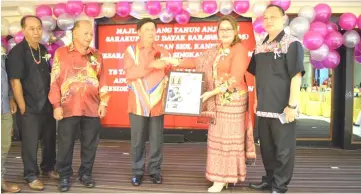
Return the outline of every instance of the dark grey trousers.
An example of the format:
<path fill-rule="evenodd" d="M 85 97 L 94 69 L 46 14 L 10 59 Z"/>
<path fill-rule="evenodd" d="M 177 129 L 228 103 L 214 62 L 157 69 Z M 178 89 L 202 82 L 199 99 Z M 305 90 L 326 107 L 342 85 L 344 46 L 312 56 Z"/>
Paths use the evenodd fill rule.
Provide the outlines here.
<path fill-rule="evenodd" d="M 148 173 L 151 174 L 160 174 L 161 166 L 163 158 L 163 140 L 164 120 L 164 116 L 148 117 L 139 116 L 134 114 L 129 114 L 130 119 L 131 131 L 131 142 L 132 164 L 132 169 L 133 175 L 144 175 L 145 169 L 145 163 L 146 155 L 145 142 L 149 139 L 149 150 Z"/>

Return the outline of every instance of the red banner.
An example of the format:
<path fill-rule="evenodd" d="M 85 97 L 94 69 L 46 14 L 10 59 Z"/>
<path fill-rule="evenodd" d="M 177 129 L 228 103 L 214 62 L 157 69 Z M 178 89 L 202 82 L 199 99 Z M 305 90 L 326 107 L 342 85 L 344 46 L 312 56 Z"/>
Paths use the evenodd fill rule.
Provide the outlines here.
<path fill-rule="evenodd" d="M 107 111 L 106 117 L 102 120 L 102 124 L 106 127 L 129 127 L 129 117 L 127 111 L 127 104 L 128 90 L 123 68 L 123 53 L 127 46 L 137 41 L 139 38 L 135 29 L 135 24 L 129 25 L 112 25 L 98 26 L 98 43 L 99 49 L 103 54 L 104 62 L 104 66 L 109 75 L 108 83 L 111 96 Z M 158 24 L 157 29 L 156 43 L 163 47 L 172 53 L 174 57 L 179 57 L 186 58 L 199 56 L 201 52 L 214 46 L 217 41 L 217 30 L 215 22 L 205 22 L 201 23 L 190 23 L 185 25 L 175 24 Z M 193 117 L 165 115 L 165 128 L 182 129 L 208 129 L 206 124 L 197 123 L 197 118 Z M 248 47 L 250 57 L 255 45 L 255 41 L 251 22 L 239 22 L 239 35 L 242 40 Z M 250 102 L 253 106 L 254 92 L 254 85 L 253 76 L 247 74 L 246 77 L 250 94 Z"/>

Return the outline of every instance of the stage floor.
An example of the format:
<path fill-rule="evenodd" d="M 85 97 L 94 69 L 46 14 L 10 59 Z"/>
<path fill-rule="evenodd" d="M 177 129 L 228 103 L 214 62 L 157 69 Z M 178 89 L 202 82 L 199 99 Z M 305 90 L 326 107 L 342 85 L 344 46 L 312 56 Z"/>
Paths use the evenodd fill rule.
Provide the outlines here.
<path fill-rule="evenodd" d="M 151 183 L 150 178 L 146 175 L 142 185 L 138 187 L 133 187 L 130 182 L 131 177 L 130 146 L 129 142 L 111 141 L 102 140 L 99 146 L 94 167 L 93 176 L 97 184 L 96 188 L 89 189 L 85 188 L 76 181 L 76 177 L 72 178 L 72 187 L 70 192 L 74 193 L 87 192 L 91 193 L 148 192 L 166 192 L 170 193 L 181 192 L 186 192 L 195 193 L 206 192 L 211 183 L 205 179 L 206 147 L 206 143 L 165 144 L 164 151 L 164 160 L 162 168 L 162 173 L 164 180 L 162 185 L 155 185 Z M 349 151 L 338 149 L 327 149 L 298 147 L 296 157 L 296 161 L 293 180 L 289 186 L 289 192 L 312 192 L 335 193 L 361 193 L 361 150 Z M 5 176 L 7 181 L 15 182 L 20 184 L 22 188 L 22 192 L 33 192 L 25 183 L 23 179 L 23 168 L 20 149 L 20 142 L 13 142 L 7 161 L 5 165 L 7 172 Z M 264 171 L 260 156 L 258 153 L 258 158 L 255 166 L 248 166 L 248 176 L 246 182 L 235 185 L 231 185 L 224 193 L 256 193 L 256 191 L 247 188 L 248 182 L 256 182 L 260 181 Z M 45 182 L 46 187 L 44 192 L 57 192 L 57 181 L 41 177 Z M 76 175 L 80 162 L 80 146 L 77 142 L 73 161 L 74 175 Z M 39 164 L 41 156 L 39 151 L 38 158 Z M 257 145 L 257 151 L 259 152 L 259 148 Z"/>

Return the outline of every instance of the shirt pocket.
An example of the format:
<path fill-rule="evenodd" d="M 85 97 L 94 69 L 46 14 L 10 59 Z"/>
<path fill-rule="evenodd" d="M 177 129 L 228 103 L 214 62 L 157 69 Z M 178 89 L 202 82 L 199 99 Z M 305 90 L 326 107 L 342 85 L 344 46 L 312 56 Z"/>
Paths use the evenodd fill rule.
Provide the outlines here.
<path fill-rule="evenodd" d="M 287 71 L 286 64 L 285 55 L 283 54 L 279 54 L 281 55 L 273 56 L 272 60 L 271 69 L 273 74 L 276 75 L 281 75 L 285 76 L 287 75 Z"/>

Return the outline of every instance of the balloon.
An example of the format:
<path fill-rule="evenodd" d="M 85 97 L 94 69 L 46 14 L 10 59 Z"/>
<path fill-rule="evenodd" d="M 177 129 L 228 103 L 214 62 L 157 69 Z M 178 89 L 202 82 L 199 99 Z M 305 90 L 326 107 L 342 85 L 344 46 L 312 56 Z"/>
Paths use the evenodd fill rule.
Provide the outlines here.
<path fill-rule="evenodd" d="M 40 39 L 40 43 L 45 45 L 49 44 L 51 36 L 50 32 L 46 31 L 43 31 L 41 41 Z"/>
<path fill-rule="evenodd" d="M 357 20 L 357 25 L 360 30 L 361 28 L 361 15 L 360 15 Z"/>
<path fill-rule="evenodd" d="M 73 28 L 75 20 L 74 17 L 66 13 L 64 13 L 60 15 L 57 20 L 57 24 L 60 29 L 65 30 L 69 30 Z"/>
<path fill-rule="evenodd" d="M 109 18 L 113 17 L 116 13 L 116 7 L 114 3 L 112 3 L 106 2 L 102 4 L 100 16 L 101 15 L 105 17 Z"/>
<path fill-rule="evenodd" d="M 290 8 L 291 2 L 290 0 L 272 0 L 270 4 L 279 6 L 280 7 L 285 11 L 288 10 L 289 6 Z"/>
<path fill-rule="evenodd" d="M 328 32 L 327 25 L 324 23 L 319 21 L 315 21 L 311 23 L 310 26 L 310 31 L 314 31 L 320 33 L 323 37 L 327 36 Z"/>
<path fill-rule="evenodd" d="M 354 52 L 354 56 L 356 57 L 361 56 L 361 52 L 358 47 L 355 47 Z"/>
<path fill-rule="evenodd" d="M 326 4 L 322 3 L 319 4 L 314 7 L 316 14 L 315 21 L 327 22 L 330 18 L 332 13 L 330 6 Z"/>
<path fill-rule="evenodd" d="M 101 10 L 101 4 L 97 3 L 87 3 L 85 6 L 84 11 L 87 16 L 95 18 L 96 17 L 100 14 Z"/>
<path fill-rule="evenodd" d="M 324 67 L 327 68 L 333 69 L 337 67 L 339 65 L 340 61 L 340 56 L 338 52 L 333 50 L 330 50 L 329 53 L 325 59 L 321 62 Z"/>
<path fill-rule="evenodd" d="M 60 3 L 56 4 L 53 8 L 53 12 L 56 17 L 59 17 L 61 14 L 66 13 L 66 4 L 64 3 Z"/>
<path fill-rule="evenodd" d="M 311 6 L 304 6 L 302 7 L 301 7 L 298 13 L 298 16 L 301 17 L 305 18 L 310 22 L 314 21 L 315 17 L 316 17 L 316 13 L 315 9 Z"/>
<path fill-rule="evenodd" d="M 181 0 L 174 0 L 172 1 L 167 1 L 166 4 L 166 9 L 168 13 L 175 14 L 179 13 L 182 9 L 183 8 L 183 4 Z"/>
<path fill-rule="evenodd" d="M 8 40 L 7 42 L 6 36 L 1 36 L 1 44 L 6 50 L 8 46 Z"/>
<path fill-rule="evenodd" d="M 14 38 L 10 38 L 12 39 L 8 40 L 8 46 L 7 51 L 9 52 L 16 44 L 15 39 Z"/>
<path fill-rule="evenodd" d="M 3 17 L 1 17 L 1 36 L 7 36 L 9 33 L 9 25 L 10 27 L 8 20 Z"/>
<path fill-rule="evenodd" d="M 24 35 L 21 31 L 19 32 L 15 35 L 14 39 L 16 43 L 21 43 L 19 42 L 23 41 L 24 37 Z"/>
<path fill-rule="evenodd" d="M 40 17 L 40 18 L 42 22 L 42 26 L 44 30 L 49 31 L 53 31 L 56 27 L 56 20 L 51 16 L 46 16 L 47 15 Z"/>
<path fill-rule="evenodd" d="M 220 13 L 222 13 L 224 15 L 230 15 L 228 14 L 232 13 L 233 9 L 233 6 L 232 1 L 224 0 L 226 1 L 222 1 L 220 7 Z"/>
<path fill-rule="evenodd" d="M 172 13 L 169 13 L 167 9 L 164 9 L 160 14 L 159 16 L 160 20 L 164 23 L 168 23 L 172 21 L 174 17 Z"/>
<path fill-rule="evenodd" d="M 265 32 L 264 24 L 264 20 L 263 17 L 258 17 L 253 23 L 253 28 L 255 32 L 259 34 Z"/>
<path fill-rule="evenodd" d="M 61 46 L 55 43 L 49 45 L 45 45 L 45 48 L 46 46 L 48 53 L 52 56 L 50 57 L 54 57 L 56 50 L 61 47 Z"/>
<path fill-rule="evenodd" d="M 249 9 L 250 8 L 250 4 L 249 0 L 236 0 L 233 5 L 234 9 L 237 14 L 242 14 L 246 13 Z"/>
<path fill-rule="evenodd" d="M 337 24 L 336 24 L 333 22 L 329 21 L 329 23 L 328 21 L 326 25 L 327 27 L 328 33 L 335 31 L 338 31 L 338 27 Z"/>
<path fill-rule="evenodd" d="M 199 14 L 201 11 L 201 2 L 199 1 L 188 1 L 188 5 L 186 10 L 191 14 L 194 15 Z"/>
<path fill-rule="evenodd" d="M 299 37 L 297 38 L 302 38 L 307 31 L 309 31 L 310 26 L 309 21 L 305 18 L 301 17 L 297 17 L 291 21 L 289 25 L 291 34 L 294 36 Z"/>
<path fill-rule="evenodd" d="M 217 10 L 218 6 L 216 1 L 214 0 L 204 0 L 201 4 L 203 11 L 208 14 L 214 14 Z"/>
<path fill-rule="evenodd" d="M 312 50 L 314 50 L 320 48 L 324 41 L 324 39 L 322 35 L 320 33 L 312 31 L 310 31 L 305 34 L 303 39 L 303 43 L 307 49 Z"/>
<path fill-rule="evenodd" d="M 50 6 L 46 5 L 41 5 L 37 7 L 36 10 L 36 16 L 40 18 L 40 17 L 45 16 L 52 16 L 53 12 L 52 14 L 52 8 L 51 10 Z"/>
<path fill-rule="evenodd" d="M 361 56 L 357 56 L 359 57 L 355 57 L 355 61 L 360 64 L 361 64 Z"/>
<path fill-rule="evenodd" d="M 129 16 L 129 15 L 131 11 L 131 6 L 129 2 L 118 2 L 115 7 L 116 11 L 117 14 L 121 17 L 125 17 Z"/>
<path fill-rule="evenodd" d="M 257 17 L 262 16 L 268 5 L 266 2 L 255 2 L 253 5 L 252 11 L 253 11 L 255 17 Z"/>
<path fill-rule="evenodd" d="M 327 56 L 329 52 L 329 47 L 325 44 L 321 45 L 318 49 L 312 50 L 310 51 L 310 55 L 312 58 L 313 59 L 317 61 L 321 61 L 325 59 Z"/>
<path fill-rule="evenodd" d="M 358 44 L 359 44 L 360 40 L 360 36 L 357 32 L 353 30 L 350 30 L 348 31 L 343 34 L 344 40 L 344 45 L 349 48 L 353 48 L 354 47 Z"/>
<path fill-rule="evenodd" d="M 54 31 L 53 34 L 56 38 L 56 39 L 60 39 L 66 35 L 65 31 Z"/>
<path fill-rule="evenodd" d="M 150 15 L 158 15 L 161 11 L 161 5 L 159 1 L 147 1 L 145 6 L 147 11 Z"/>
<path fill-rule="evenodd" d="M 180 24 L 186 24 L 188 23 L 190 19 L 190 14 L 185 10 L 183 10 L 175 16 L 175 20 Z"/>
<path fill-rule="evenodd" d="M 357 19 L 355 15 L 351 13 L 343 13 L 340 17 L 338 23 L 341 28 L 345 30 L 351 30 L 355 28 L 357 21 Z"/>
<path fill-rule="evenodd" d="M 82 2 L 79 0 L 69 0 L 66 5 L 66 11 L 68 14 L 77 16 L 81 14 L 83 10 L 83 6 L 84 6 Z"/>
<path fill-rule="evenodd" d="M 313 66 L 315 69 L 322 69 L 325 67 L 323 66 L 321 61 L 317 61 L 313 59 L 310 57 L 310 62 Z"/>
<path fill-rule="evenodd" d="M 324 42 L 329 48 L 334 50 L 339 48 L 344 42 L 344 39 L 341 33 L 337 31 L 332 31 L 334 32 L 331 32 L 325 37 Z"/>
<path fill-rule="evenodd" d="M 33 5 L 25 4 L 24 2 L 24 5 L 20 5 L 19 4 L 18 11 L 21 16 L 34 15 L 35 15 L 36 11 L 35 13 L 35 9 Z"/>
<path fill-rule="evenodd" d="M 14 21 L 16 22 L 12 22 L 9 27 L 9 34 L 14 37 L 16 36 L 16 34 L 22 30 L 21 26 L 19 21 Z"/>
<path fill-rule="evenodd" d="M 361 42 L 357 45 L 358 47 L 358 49 L 361 53 Z"/>

